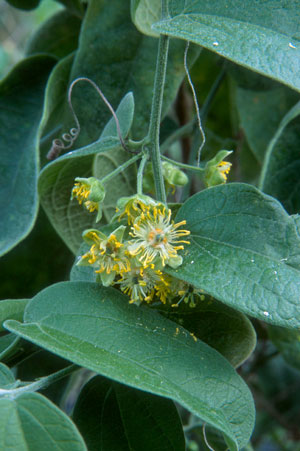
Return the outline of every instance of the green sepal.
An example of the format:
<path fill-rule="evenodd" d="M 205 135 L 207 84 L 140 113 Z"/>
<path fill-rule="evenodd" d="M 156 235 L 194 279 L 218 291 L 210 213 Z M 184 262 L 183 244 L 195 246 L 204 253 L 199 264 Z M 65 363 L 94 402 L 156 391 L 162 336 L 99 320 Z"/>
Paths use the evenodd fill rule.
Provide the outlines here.
<path fill-rule="evenodd" d="M 113 282 L 115 278 L 116 274 L 116 272 L 114 271 L 110 271 L 112 272 L 108 273 L 104 271 L 105 272 L 100 273 L 100 277 L 102 285 L 106 287 L 110 286 Z"/>
<path fill-rule="evenodd" d="M 96 223 L 100 221 L 102 217 L 102 208 L 99 202 L 98 207 L 96 219 Z"/>
<path fill-rule="evenodd" d="M 182 265 L 183 260 L 181 256 L 177 255 L 177 256 L 172 257 L 168 259 L 166 263 L 172 268 L 175 269 Z"/>

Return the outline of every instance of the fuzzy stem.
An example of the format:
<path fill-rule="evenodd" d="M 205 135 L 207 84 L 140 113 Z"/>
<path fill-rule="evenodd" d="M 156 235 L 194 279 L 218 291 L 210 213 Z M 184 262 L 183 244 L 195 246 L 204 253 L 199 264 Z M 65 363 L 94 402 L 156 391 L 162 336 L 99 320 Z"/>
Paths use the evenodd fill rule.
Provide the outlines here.
<path fill-rule="evenodd" d="M 179 162 L 175 160 L 169 158 L 165 156 L 161 156 L 162 159 L 174 165 L 187 170 L 194 172 L 199 172 L 203 173 L 205 169 L 197 166 L 194 166 Z"/>
<path fill-rule="evenodd" d="M 138 154 L 131 158 L 123 164 L 115 169 L 115 170 L 108 174 L 104 177 L 101 180 L 102 184 L 106 182 L 117 175 L 123 171 L 128 167 L 139 159 L 141 158 L 141 154 Z"/>

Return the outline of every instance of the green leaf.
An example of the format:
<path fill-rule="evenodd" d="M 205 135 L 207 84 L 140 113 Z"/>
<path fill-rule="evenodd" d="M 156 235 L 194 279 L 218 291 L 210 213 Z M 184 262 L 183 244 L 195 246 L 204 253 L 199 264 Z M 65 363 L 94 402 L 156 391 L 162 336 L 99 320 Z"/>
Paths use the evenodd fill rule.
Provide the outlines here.
<path fill-rule="evenodd" d="M 295 89 L 300 89 L 299 65 L 300 39 L 298 31 L 299 13 L 299 3 L 292 0 L 288 0 L 284 2 L 267 2 L 263 0 L 213 0 L 209 2 L 205 0 L 168 0 L 168 17 L 153 25 L 153 30 L 171 36 L 194 42 L 228 59 L 281 82 Z"/>
<path fill-rule="evenodd" d="M 16 346 L 17 345 L 19 341 L 19 337 L 18 337 L 14 334 L 9 333 L 4 335 L 0 337 L 0 361 L 5 359 L 7 358 L 15 352 Z"/>
<path fill-rule="evenodd" d="M 272 341 L 277 348 L 281 353 L 286 362 L 295 368 L 300 369 L 300 330 L 289 330 L 279 327 L 273 326 L 269 326 L 268 329 L 269 336 Z"/>
<path fill-rule="evenodd" d="M 68 451 L 82 451 L 87 449 L 82 438 L 70 418 L 45 397 L 37 393 L 23 393 L 15 398 L 11 397 L 4 397 L 0 398 L 0 449 L 6 450 L 10 448 L 18 450 L 28 450 L 33 451 L 61 449 Z"/>
<path fill-rule="evenodd" d="M 81 31 L 80 45 L 72 68 L 70 80 L 74 80 L 84 74 L 97 84 L 115 109 L 127 92 L 132 90 L 135 100 L 135 116 L 133 126 L 133 138 L 142 139 L 147 134 L 151 108 L 157 49 L 157 39 L 146 36 L 138 32 L 131 20 L 129 1 L 119 0 L 112 2 L 108 0 L 90 0 Z M 99 134 L 112 115 L 94 89 L 88 83 L 80 82 L 73 91 L 73 104 L 81 125 L 81 133 L 75 146 L 83 146 L 98 139 Z M 184 43 L 175 40 L 170 47 L 163 111 L 164 116 L 174 100 L 178 89 L 185 75 L 183 64 Z M 194 46 L 190 53 L 191 59 L 195 58 L 200 50 Z M 65 129 L 69 129 L 72 122 L 70 116 L 66 114 Z"/>
<path fill-rule="evenodd" d="M 176 408 L 173 402 L 164 398 L 155 396 L 108 380 L 102 377 L 96 376 L 85 385 L 74 408 L 73 419 L 86 441 L 89 451 L 95 451 L 101 449 L 101 451 L 115 451 L 138 450 L 151 451 L 156 449 L 162 451 L 185 451 L 185 442 L 181 422 Z"/>
<path fill-rule="evenodd" d="M 131 14 L 132 20 L 140 32 L 150 36 L 157 37 L 160 35 L 156 32 L 151 28 L 153 23 L 159 21 L 161 17 L 161 0 L 131 0 Z"/>
<path fill-rule="evenodd" d="M 119 106 L 117 110 L 117 116 L 119 120 L 121 134 L 123 138 L 127 137 L 130 131 L 133 122 L 134 114 L 134 97 L 132 92 L 128 92 L 121 101 Z M 103 130 L 101 134 L 101 138 L 112 136 L 114 137 L 118 137 L 116 122 L 113 116 L 106 125 Z"/>
<path fill-rule="evenodd" d="M 291 91 L 284 87 L 281 87 L 265 91 L 256 91 L 237 87 L 235 94 L 236 104 L 240 120 L 240 124 L 244 131 L 248 142 L 251 149 L 258 161 L 262 163 L 270 141 L 276 131 L 281 120 L 290 108 L 296 103 L 295 92 Z"/>
<path fill-rule="evenodd" d="M 92 283 L 78 282 L 65 282 L 50 287 L 36 296 L 27 307 L 25 313 L 25 325 L 13 320 L 6 321 L 5 327 L 23 337 L 82 366 L 122 383 L 159 395 L 173 399 L 223 432 L 226 436 L 231 450 L 235 450 L 247 443 L 253 427 L 254 411 L 253 402 L 248 388 L 226 360 L 216 351 L 200 341 L 196 341 L 187 331 L 148 308 L 139 307 L 128 304 L 128 297 L 114 289 L 102 287 Z"/>
<path fill-rule="evenodd" d="M 268 147 L 262 171 L 260 186 L 264 192 L 277 198 L 287 210 L 291 214 L 300 212 L 300 189 L 299 180 L 300 158 L 299 152 L 300 138 L 299 118 L 300 110 L 300 103 L 297 103 L 285 116 L 281 122 L 275 134 Z"/>
<path fill-rule="evenodd" d="M 236 311 L 208 296 L 202 296 L 205 298 L 200 300 L 194 308 L 190 308 L 189 305 L 182 303 L 175 309 L 170 310 L 170 306 L 155 307 L 158 311 L 168 318 L 179 324 L 193 334 L 198 338 L 217 350 L 230 362 L 232 366 L 237 367 L 243 363 L 251 354 L 255 348 L 256 344 L 256 333 L 251 323 L 247 317 L 241 313 Z"/>
<path fill-rule="evenodd" d="M 9 389 L 15 386 L 15 379 L 13 374 L 9 368 L 5 365 L 1 363 L 0 364 L 0 389 Z"/>
<path fill-rule="evenodd" d="M 26 237 L 33 227 L 38 207 L 36 188 L 38 164 L 38 157 L 37 148 L 39 133 L 39 126 L 42 110 L 44 91 L 49 74 L 55 62 L 54 58 L 47 56 L 36 56 L 27 59 L 18 64 L 13 70 L 0 84 L 0 121 L 2 125 L 2 130 L 0 147 L 1 163 L 0 176 L 1 180 L 0 193 L 1 200 L 0 205 L 1 213 L 0 226 L 1 230 L 0 249 L 0 255 L 4 254 Z"/>
<path fill-rule="evenodd" d="M 41 0 L 6 0 L 11 6 L 24 10 L 29 10 L 34 9 L 39 5 L 40 1 Z"/>
<path fill-rule="evenodd" d="M 167 272 L 201 289 L 226 304 L 249 315 L 273 324 L 291 328 L 300 326 L 300 306 L 299 302 L 300 286 L 300 271 L 293 267 L 299 265 L 300 250 L 299 227 L 294 218 L 289 216 L 277 201 L 249 185 L 235 183 L 207 189 L 193 196 L 183 204 L 176 217 L 176 222 L 186 220 L 185 228 L 191 232 L 190 245 L 186 245 L 182 254 L 184 259 L 182 266 L 175 270 L 167 268 Z"/>
<path fill-rule="evenodd" d="M 11 299 L 7 300 L 1 300 L 0 303 L 0 332 L 4 330 L 6 330 L 2 327 L 2 323 L 7 319 L 15 319 L 20 321 L 24 318 L 23 317 L 24 310 L 29 300 L 27 299 Z"/>
<path fill-rule="evenodd" d="M 45 53 L 50 54 L 58 58 L 62 58 L 74 51 L 77 47 L 81 24 L 81 20 L 77 17 L 65 10 L 56 13 L 45 22 L 42 25 L 31 38 L 28 44 L 26 54 L 30 55 L 38 53 Z"/>

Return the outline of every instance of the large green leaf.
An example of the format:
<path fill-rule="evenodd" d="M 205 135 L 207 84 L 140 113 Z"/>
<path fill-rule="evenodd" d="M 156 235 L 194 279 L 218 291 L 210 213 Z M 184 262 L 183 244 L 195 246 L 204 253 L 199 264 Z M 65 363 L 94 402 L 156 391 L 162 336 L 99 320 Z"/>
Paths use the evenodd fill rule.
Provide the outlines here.
<path fill-rule="evenodd" d="M 38 53 L 46 53 L 51 54 L 59 58 L 65 57 L 66 56 L 77 48 L 81 24 L 81 20 L 77 17 L 65 10 L 58 12 L 45 22 L 41 26 L 32 37 L 27 48 L 27 55 L 30 55 Z"/>
<path fill-rule="evenodd" d="M 296 89 L 300 89 L 299 63 L 300 47 L 300 40 L 298 28 L 299 20 L 299 8 L 300 4 L 298 0 L 286 0 L 284 3 L 278 0 L 271 1 L 259 0 L 255 1 L 249 0 L 189 0 L 168 0 L 168 17 L 153 25 L 153 30 L 175 37 L 191 41 L 209 49 L 228 59 L 286 84 Z"/>
<path fill-rule="evenodd" d="M 64 282 L 48 288 L 35 297 L 26 308 L 24 325 L 9 319 L 5 324 L 8 329 L 53 352 L 76 363 L 122 383 L 175 400 L 223 432 L 227 438 L 231 450 L 237 449 L 248 442 L 253 427 L 254 415 L 253 401 L 247 387 L 228 362 L 217 352 L 199 340 L 195 340 L 186 330 L 147 307 L 137 307 L 128 303 L 128 297 L 114 289 L 83 282 Z"/>
<path fill-rule="evenodd" d="M 2 323 L 7 319 L 11 319 L 22 320 L 25 307 L 28 302 L 28 299 L 10 299 L 6 300 L 1 300 L 0 303 L 0 332 L 4 330 L 3 326 L 2 328 Z"/>
<path fill-rule="evenodd" d="M 37 393 L 23 393 L 16 397 L 5 395 L 1 397 L 1 390 L 0 392 L 0 449 L 4 450 L 13 449 L 23 451 L 41 451 L 39 450 L 51 451 L 55 449 L 60 449 L 66 451 L 83 451 L 87 449 L 82 438 L 70 418 L 45 397 Z"/>
<path fill-rule="evenodd" d="M 155 396 L 108 380 L 102 377 L 96 376 L 85 385 L 75 406 L 73 418 L 85 440 L 90 451 L 112 451 L 124 451 L 137 450 L 152 451 L 156 449 L 162 451 L 185 451 L 185 442 L 181 422 L 176 408 L 173 402 L 164 398 Z"/>
<path fill-rule="evenodd" d="M 128 90 L 133 92 L 136 104 L 136 112 L 133 127 L 133 136 L 139 140 L 147 134 L 151 107 L 158 40 L 141 34 L 131 21 L 129 1 L 119 0 L 112 2 L 108 0 L 91 0 L 89 4 L 82 26 L 79 48 L 71 72 L 70 81 L 83 75 L 96 82 L 115 109 Z M 87 83 L 80 82 L 73 92 L 74 106 L 79 118 L 82 130 L 77 142 L 76 146 L 83 146 L 98 139 L 100 132 L 108 121 L 110 117 L 110 112 L 92 87 Z M 170 47 L 166 88 L 165 87 L 163 114 L 165 114 L 173 102 L 180 84 L 185 74 L 183 64 L 183 57 L 184 43 L 175 40 Z M 65 128 L 68 129 L 72 119 L 67 115 Z M 199 53 L 199 49 L 195 48 L 190 51 L 194 57 Z"/>
<path fill-rule="evenodd" d="M 177 270 L 166 269 L 169 273 L 202 289 L 217 299 L 245 313 L 276 325 L 287 327 L 300 327 L 300 272 L 294 266 L 299 266 L 300 250 L 299 223 L 285 212 L 280 203 L 249 185 L 236 183 L 209 188 L 193 196 L 183 204 L 176 217 L 176 222 L 186 220 L 186 228 L 191 231 L 190 245 L 186 245 L 183 252 L 184 262 Z"/>
<path fill-rule="evenodd" d="M 268 147 L 261 176 L 261 188 L 264 192 L 278 198 L 290 214 L 300 212 L 300 185 L 299 181 L 300 159 L 299 149 L 300 143 L 300 121 L 299 117 L 300 111 L 300 103 L 298 103 L 285 115 Z"/>
<path fill-rule="evenodd" d="M 36 188 L 37 181 L 39 124 L 41 117 L 45 86 L 50 72 L 56 60 L 49 56 L 36 56 L 27 59 L 18 64 L 13 70 L 0 84 L 0 110 L 1 134 L 0 152 L 1 156 L 0 186 L 1 208 L 0 225 L 1 235 L 0 242 L 0 255 L 4 254 L 18 243 L 31 231 L 37 214 L 38 204 Z"/>
<path fill-rule="evenodd" d="M 270 141 L 275 133 L 282 118 L 295 103 L 297 98 L 296 93 L 284 87 L 278 87 L 274 89 L 262 91 L 256 91 L 237 87 L 235 93 L 236 104 L 240 120 L 240 125 L 244 131 L 250 147 L 258 161 L 262 163 Z"/>
<path fill-rule="evenodd" d="M 250 356 L 254 349 L 256 344 L 256 333 L 251 323 L 247 317 L 241 313 L 217 301 L 209 296 L 204 296 L 193 309 L 187 305 L 182 303 L 175 309 L 170 310 L 169 306 L 154 307 L 168 318 L 176 322 L 192 333 L 198 338 L 217 350 L 235 367 L 239 366 Z"/>

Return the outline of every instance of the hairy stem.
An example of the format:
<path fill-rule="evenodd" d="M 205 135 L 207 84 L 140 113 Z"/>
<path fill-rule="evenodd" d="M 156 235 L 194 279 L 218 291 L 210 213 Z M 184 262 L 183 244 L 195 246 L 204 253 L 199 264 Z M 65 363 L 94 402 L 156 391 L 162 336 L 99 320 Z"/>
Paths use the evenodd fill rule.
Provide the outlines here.
<path fill-rule="evenodd" d="M 106 182 L 120 173 L 139 159 L 141 158 L 141 154 L 138 154 L 131 158 L 123 164 L 118 167 L 113 171 L 101 179 L 101 182 L 104 183 Z"/>

